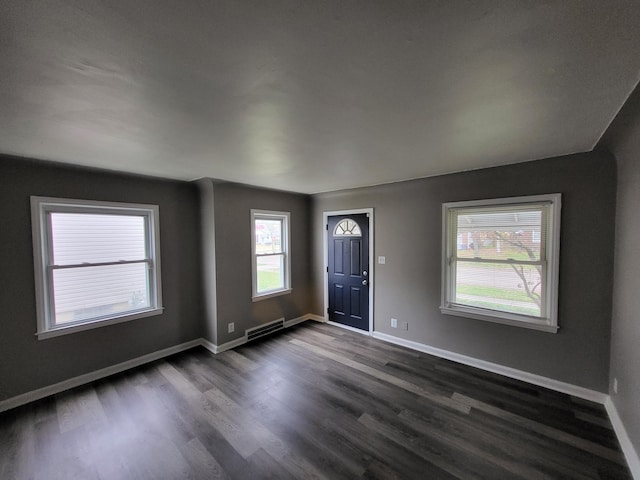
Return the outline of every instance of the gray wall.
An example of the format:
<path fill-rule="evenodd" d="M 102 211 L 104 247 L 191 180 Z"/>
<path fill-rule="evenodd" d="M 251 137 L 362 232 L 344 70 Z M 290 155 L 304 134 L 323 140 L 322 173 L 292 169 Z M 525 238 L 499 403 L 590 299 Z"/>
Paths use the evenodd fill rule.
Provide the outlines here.
<path fill-rule="evenodd" d="M 611 353 L 611 383 L 615 377 L 618 381 L 618 393 L 615 394 L 611 385 L 610 394 L 613 401 L 636 451 L 640 453 L 640 89 L 636 88 L 635 92 L 610 128 L 602 142 L 602 146 L 609 148 L 617 158 L 618 166 L 618 179 L 617 202 L 613 312 Z"/>
<path fill-rule="evenodd" d="M 609 352 L 611 320 L 616 167 L 611 155 L 605 152 L 581 154 L 373 187 L 313 195 L 313 313 L 323 314 L 323 274 L 322 211 L 372 207 L 375 211 L 375 256 L 386 255 L 386 265 L 375 265 L 375 330 L 417 342 L 603 392 L 608 390 Z M 563 193 L 559 309 L 559 332 L 554 334 L 441 314 L 439 310 L 441 286 L 441 206 L 443 202 L 549 193 Z M 410 323 L 408 332 L 389 327 L 391 316 Z"/>
<path fill-rule="evenodd" d="M 198 203 L 197 188 L 192 184 L 68 167 L 0 155 L 0 214 L 2 234 L 0 253 L 0 399 L 4 399 L 200 337 L 201 296 Z M 36 339 L 36 318 L 30 212 L 30 195 L 154 204 L 160 207 L 162 278 L 164 314 L 44 340 Z"/>
<path fill-rule="evenodd" d="M 214 191 L 214 180 L 207 178 L 203 178 L 196 181 L 199 192 L 199 199 L 201 231 L 202 277 L 203 301 L 203 337 L 217 346 L 217 300 L 216 267 L 215 222 Z"/>
<path fill-rule="evenodd" d="M 219 345 L 242 336 L 245 329 L 282 317 L 289 320 L 310 312 L 323 315 L 323 280 L 322 211 L 375 207 L 375 255 L 387 255 L 387 265 L 375 265 L 375 330 L 604 392 L 608 390 L 611 322 L 616 165 L 608 152 L 596 152 L 392 184 L 309 196 L 208 180 L 193 184 L 83 169 L 4 156 L 0 157 L 0 209 L 3 231 L 0 284 L 0 400 L 202 336 Z M 34 336 L 36 328 L 29 195 L 52 196 L 160 204 L 164 315 L 39 341 Z M 556 192 L 563 193 L 559 320 L 561 329 L 556 335 L 440 314 L 441 206 L 442 202 Z M 640 429 L 636 408 L 640 387 L 632 365 L 638 365 L 637 279 L 640 268 L 634 255 L 640 228 L 634 209 L 638 202 L 639 169 L 635 164 L 640 151 L 640 121 L 635 116 L 635 123 L 618 135 L 612 147 L 620 161 L 615 318 L 613 333 L 612 372 L 620 380 L 620 392 L 614 399 L 637 446 Z M 250 208 L 291 211 L 292 263 L 292 294 L 252 303 Z M 211 304 L 203 264 L 214 263 L 215 293 Z M 409 332 L 389 328 L 390 316 L 409 321 Z M 214 239 L 215 256 L 199 253 Z M 236 322 L 236 334 L 227 334 L 227 322 Z"/>
<path fill-rule="evenodd" d="M 214 183 L 216 270 L 217 311 L 217 344 L 219 345 L 243 336 L 246 329 L 283 317 L 289 320 L 309 313 L 310 273 L 309 265 L 310 225 L 309 219 L 310 196 L 253 187 L 232 183 Z M 258 209 L 290 212 L 291 260 L 292 293 L 259 301 L 252 303 L 251 230 L 250 209 Z M 235 322 L 235 332 L 229 335 L 227 327 L 228 322 Z"/>

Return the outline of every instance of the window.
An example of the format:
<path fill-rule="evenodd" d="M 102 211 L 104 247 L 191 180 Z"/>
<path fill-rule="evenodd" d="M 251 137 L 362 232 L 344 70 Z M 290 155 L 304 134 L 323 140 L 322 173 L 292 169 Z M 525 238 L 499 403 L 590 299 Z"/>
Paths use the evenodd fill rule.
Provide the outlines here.
<path fill-rule="evenodd" d="M 39 338 L 45 338 L 148 316 L 160 314 L 162 310 L 160 276 L 160 258 L 158 206 L 36 197 L 31 197 L 38 326 L 37 333 Z"/>
<path fill-rule="evenodd" d="M 447 203 L 443 205 L 443 281 L 441 309 L 443 313 L 552 332 L 557 332 L 557 305 L 561 194 L 545 195 L 465 202 Z"/>
<path fill-rule="evenodd" d="M 252 254 L 253 258 L 252 267 L 253 278 L 252 299 L 255 301 L 291 292 L 290 281 L 289 240 L 289 222 L 290 214 L 286 212 L 276 212 L 251 210 L 252 228 Z"/>
<path fill-rule="evenodd" d="M 356 222 L 350 219 L 344 219 L 337 224 L 334 230 L 334 236 L 361 236 L 362 234 L 360 228 Z"/>

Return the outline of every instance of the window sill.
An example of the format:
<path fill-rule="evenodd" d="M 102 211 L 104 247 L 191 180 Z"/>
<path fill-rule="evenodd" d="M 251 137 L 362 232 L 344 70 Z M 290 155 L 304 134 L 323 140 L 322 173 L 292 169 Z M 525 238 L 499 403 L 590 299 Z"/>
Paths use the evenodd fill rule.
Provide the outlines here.
<path fill-rule="evenodd" d="M 46 339 L 87 330 L 125 322 L 133 320 L 162 314 L 164 309 L 161 307 L 153 309 L 135 312 L 135 313 L 99 320 L 88 321 L 85 323 L 66 325 L 55 327 L 40 331 L 36 333 L 38 340 Z"/>
<path fill-rule="evenodd" d="M 488 314 L 486 310 L 477 309 L 469 307 L 455 306 L 441 306 L 440 309 L 443 314 L 475 319 L 501 324 L 542 331 L 550 333 L 556 333 L 559 328 L 557 325 L 552 325 L 541 320 L 537 322 L 534 318 L 515 315 L 510 315 L 506 313 L 502 315 L 496 315 Z"/>
<path fill-rule="evenodd" d="M 252 295 L 252 302 L 255 302 L 275 297 L 291 293 L 293 289 L 289 288 L 287 289 L 280 290 L 276 291 L 266 292 L 263 294 Z"/>

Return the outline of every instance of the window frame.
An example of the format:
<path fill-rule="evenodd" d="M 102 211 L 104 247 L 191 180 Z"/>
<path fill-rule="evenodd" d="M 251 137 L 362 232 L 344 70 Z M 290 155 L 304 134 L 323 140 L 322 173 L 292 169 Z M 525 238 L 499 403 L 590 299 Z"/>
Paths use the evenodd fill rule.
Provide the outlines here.
<path fill-rule="evenodd" d="M 251 209 L 251 240 L 252 262 L 252 301 L 254 302 L 282 295 L 288 294 L 292 292 L 291 281 L 290 240 L 290 212 Z M 256 251 L 256 233 L 255 224 L 258 219 L 269 220 L 278 220 L 282 221 L 282 226 L 281 245 L 282 253 L 274 254 L 258 254 Z M 258 292 L 258 282 L 257 261 L 260 256 L 282 255 L 283 263 L 282 271 L 284 276 L 283 288 L 274 289 L 263 292 Z"/>
<path fill-rule="evenodd" d="M 345 237 L 349 238 L 356 237 L 362 237 L 362 233 L 360 228 L 357 222 L 356 222 L 350 218 L 344 218 L 337 223 L 334 229 L 333 233 L 333 237 Z M 346 222 L 348 226 L 348 222 L 352 222 L 355 226 L 353 230 L 343 230 L 350 233 L 335 233 L 339 226 Z M 357 230 L 357 233 L 351 233 L 355 230 Z"/>
<path fill-rule="evenodd" d="M 443 203 L 442 208 L 442 289 L 440 310 L 444 314 L 453 315 L 553 333 L 558 331 L 558 303 L 560 243 L 561 193 L 538 195 Z M 545 227 L 547 228 L 546 243 L 540 252 L 545 252 L 546 258 L 541 258 L 543 274 L 543 286 L 545 293 L 545 301 L 539 317 L 455 303 L 451 301 L 455 290 L 455 271 L 456 267 L 455 254 L 457 247 L 457 225 L 453 224 L 453 213 L 463 209 L 475 209 L 492 210 L 510 206 L 521 208 L 541 204 L 549 205 L 546 215 Z"/>
<path fill-rule="evenodd" d="M 158 205 L 137 204 L 51 197 L 31 196 L 32 239 L 33 243 L 37 323 L 36 334 L 39 340 L 161 314 L 163 310 L 162 301 L 159 220 L 159 209 Z M 132 311 L 109 315 L 94 317 L 64 324 L 56 325 L 53 304 L 54 293 L 53 272 L 58 268 L 52 263 L 53 247 L 50 216 L 53 213 L 101 214 L 143 216 L 145 220 L 145 245 L 147 252 L 147 259 L 128 262 L 84 263 L 78 267 L 89 267 L 104 265 L 146 262 L 148 266 L 149 307 Z"/>

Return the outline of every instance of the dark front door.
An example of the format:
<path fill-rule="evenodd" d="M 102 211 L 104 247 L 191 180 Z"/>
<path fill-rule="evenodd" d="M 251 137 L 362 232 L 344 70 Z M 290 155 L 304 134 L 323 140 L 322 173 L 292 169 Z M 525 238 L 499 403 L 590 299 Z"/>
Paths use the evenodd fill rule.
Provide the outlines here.
<path fill-rule="evenodd" d="M 365 213 L 355 215 L 328 216 L 328 270 L 329 320 L 363 330 L 369 331 L 369 219 Z"/>

